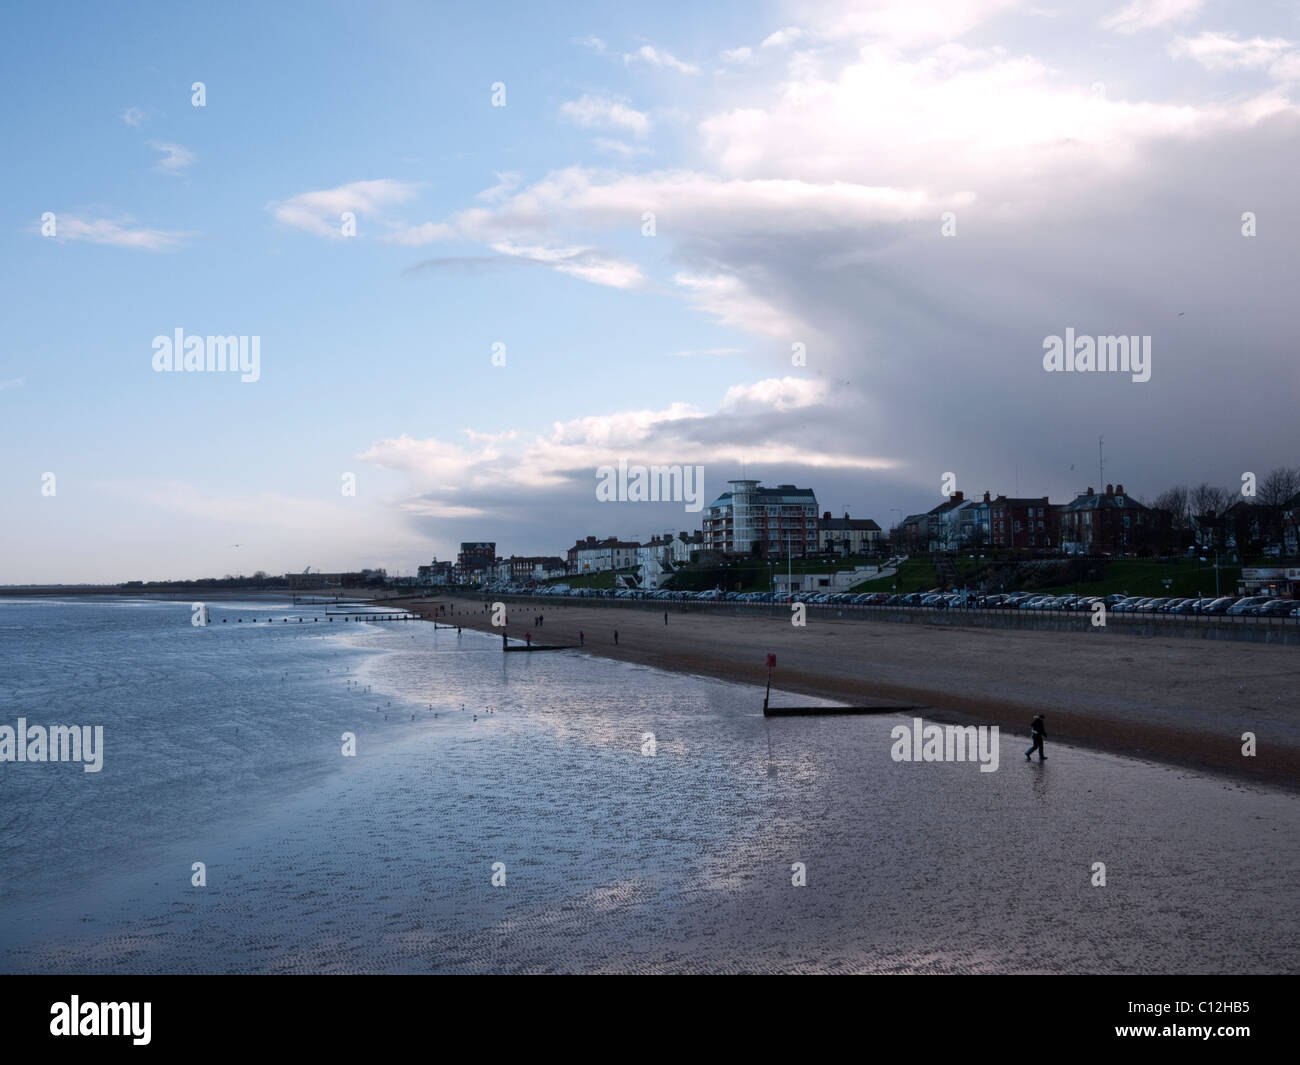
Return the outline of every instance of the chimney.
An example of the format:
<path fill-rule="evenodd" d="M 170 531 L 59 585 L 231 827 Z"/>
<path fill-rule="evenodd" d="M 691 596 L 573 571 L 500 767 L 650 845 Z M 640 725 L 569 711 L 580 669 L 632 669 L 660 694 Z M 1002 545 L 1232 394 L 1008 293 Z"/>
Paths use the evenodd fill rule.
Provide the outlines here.
<path fill-rule="evenodd" d="M 827 521 L 831 520 L 831 512 L 825 511 L 823 517 L 823 521 Z"/>
<path fill-rule="evenodd" d="M 950 503 L 961 503 L 964 499 L 963 491 L 958 491 L 950 496 Z"/>
<path fill-rule="evenodd" d="M 1107 484 L 1106 489 L 1106 496 L 1114 496 L 1114 486 L 1111 484 Z"/>
<path fill-rule="evenodd" d="M 1094 494 L 1093 487 L 1089 486 L 1086 491 L 1086 496 L 1091 498 Z"/>
<path fill-rule="evenodd" d="M 1120 496 L 1124 495 L 1124 489 L 1122 484 L 1116 485 L 1115 494 Z"/>
<path fill-rule="evenodd" d="M 983 495 L 983 503 L 990 503 L 990 491 L 985 491 Z"/>
<path fill-rule="evenodd" d="M 844 514 L 844 519 L 846 522 L 851 519 L 849 519 L 849 513 L 846 511 Z"/>

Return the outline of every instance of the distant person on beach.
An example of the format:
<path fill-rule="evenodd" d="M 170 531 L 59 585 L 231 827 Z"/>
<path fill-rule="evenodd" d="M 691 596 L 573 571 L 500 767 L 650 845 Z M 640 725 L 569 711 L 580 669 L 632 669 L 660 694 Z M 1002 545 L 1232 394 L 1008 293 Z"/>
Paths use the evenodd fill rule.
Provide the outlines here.
<path fill-rule="evenodd" d="M 1031 723 L 1032 746 L 1024 752 L 1027 763 L 1031 760 L 1031 755 L 1034 750 L 1038 750 L 1040 762 L 1045 759 L 1043 744 L 1045 737 L 1044 715 L 1040 714 L 1034 717 Z"/>
<path fill-rule="evenodd" d="M 525 636 L 526 644 L 527 646 L 531 647 L 531 632 L 526 632 Z"/>
<path fill-rule="evenodd" d="M 503 651 L 508 645 L 507 635 L 504 631 L 502 635 L 503 643 Z"/>
<path fill-rule="evenodd" d="M 615 628 L 613 635 L 614 643 L 617 647 L 619 641 L 618 632 Z"/>
<path fill-rule="evenodd" d="M 579 634 L 580 646 L 585 646 L 585 636 L 584 632 L 580 630 Z"/>

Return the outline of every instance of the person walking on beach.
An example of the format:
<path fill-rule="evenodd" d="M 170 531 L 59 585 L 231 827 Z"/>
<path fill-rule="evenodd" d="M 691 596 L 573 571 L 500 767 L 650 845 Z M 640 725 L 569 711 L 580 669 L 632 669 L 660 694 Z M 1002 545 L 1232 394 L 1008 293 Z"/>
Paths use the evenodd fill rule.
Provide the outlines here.
<path fill-rule="evenodd" d="M 503 645 L 503 652 L 508 644 L 507 634 L 504 632 L 502 633 Z"/>
<path fill-rule="evenodd" d="M 619 630 L 615 629 L 613 635 L 614 639 L 614 643 L 617 647 L 618 643 L 618 631 Z"/>
<path fill-rule="evenodd" d="M 530 631 L 525 634 L 526 645 L 531 648 L 531 633 Z"/>
<path fill-rule="evenodd" d="M 585 646 L 585 636 L 584 632 L 580 629 L 579 635 L 580 647 Z"/>
<path fill-rule="evenodd" d="M 666 627 L 668 624 L 668 614 L 665 610 L 664 617 L 664 623 Z"/>
<path fill-rule="evenodd" d="M 1030 748 L 1025 751 L 1025 757 L 1027 762 L 1031 761 L 1031 755 L 1034 750 L 1038 750 L 1040 762 L 1045 759 L 1043 744 L 1046 737 L 1045 732 L 1044 716 L 1040 714 L 1035 716 L 1031 724 L 1031 734 L 1032 744 Z"/>

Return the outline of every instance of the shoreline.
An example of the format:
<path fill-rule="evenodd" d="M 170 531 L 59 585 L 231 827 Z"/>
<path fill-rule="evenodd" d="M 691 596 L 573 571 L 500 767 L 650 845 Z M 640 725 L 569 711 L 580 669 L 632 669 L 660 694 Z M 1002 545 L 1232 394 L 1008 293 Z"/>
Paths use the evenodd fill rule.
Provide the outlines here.
<path fill-rule="evenodd" d="M 766 654 L 777 654 L 773 683 L 786 691 L 850 703 L 915 704 L 918 715 L 936 723 L 997 725 L 1012 736 L 1027 738 L 1029 720 L 1037 713 L 1046 714 L 1048 747 L 1055 742 L 1207 772 L 1236 780 L 1300 791 L 1300 656 L 1285 646 L 1138 636 L 1102 640 L 1075 633 L 896 624 L 865 618 L 809 619 L 805 628 L 795 628 L 782 616 L 666 611 L 634 607 L 564 605 L 514 600 L 507 604 L 507 634 L 520 641 L 531 630 L 535 642 L 577 644 L 579 630 L 587 634 L 582 653 L 763 688 L 767 678 Z M 431 599 L 395 597 L 370 602 L 404 609 L 423 618 L 499 634 L 482 603 L 466 598 Z M 1256 756 L 1241 754 L 1245 732 L 1256 734 Z M 534 611 L 546 618 L 542 628 L 531 627 Z M 456 612 L 437 617 L 440 604 Z"/>

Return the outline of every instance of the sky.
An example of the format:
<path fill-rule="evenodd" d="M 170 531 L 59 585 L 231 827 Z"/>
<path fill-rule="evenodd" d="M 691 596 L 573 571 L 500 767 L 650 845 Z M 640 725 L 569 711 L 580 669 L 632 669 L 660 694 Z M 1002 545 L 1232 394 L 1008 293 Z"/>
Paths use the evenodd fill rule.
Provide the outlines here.
<path fill-rule="evenodd" d="M 1300 374 L 1294 313 L 1300 270 L 1300 5 L 1229 0 L 847 2 L 590 4 L 5 4 L 0 20 L 7 41 L 0 212 L 0 498 L 0 583 L 107 582 L 376 567 L 406 574 L 468 540 L 496 540 L 499 555 L 557 555 L 587 534 L 634 539 L 701 526 L 684 502 L 598 501 L 599 467 L 616 463 L 701 466 L 707 504 L 735 477 L 814 488 L 822 509 L 891 523 L 939 503 L 946 473 L 966 495 L 1048 495 L 1054 503 L 1113 481 L 1148 502 L 1175 483 L 1239 486 L 1244 472 L 1300 465 Z M 1149 374 L 1045 369 L 1045 342 L 1071 335 L 1150 337 Z M 158 369 L 155 338 L 256 337 L 257 373 Z"/>

